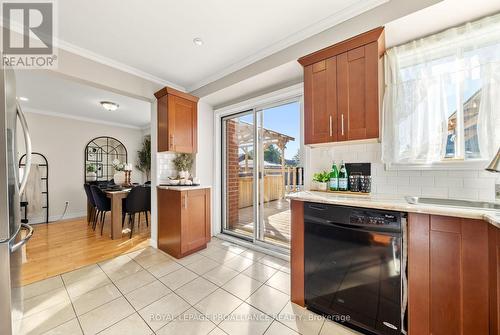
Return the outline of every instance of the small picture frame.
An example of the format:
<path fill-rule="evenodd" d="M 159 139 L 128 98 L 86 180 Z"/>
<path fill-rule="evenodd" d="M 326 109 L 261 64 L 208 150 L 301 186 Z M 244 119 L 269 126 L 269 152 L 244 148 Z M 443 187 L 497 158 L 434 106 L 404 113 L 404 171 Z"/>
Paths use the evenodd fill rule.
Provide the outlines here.
<path fill-rule="evenodd" d="M 96 162 L 101 162 L 102 160 L 102 148 L 98 147 L 91 146 L 87 147 L 87 158 L 86 156 L 87 161 Z"/>
<path fill-rule="evenodd" d="M 96 167 L 97 178 L 102 178 L 103 176 L 103 165 L 102 163 L 98 163 L 97 162 Z"/>

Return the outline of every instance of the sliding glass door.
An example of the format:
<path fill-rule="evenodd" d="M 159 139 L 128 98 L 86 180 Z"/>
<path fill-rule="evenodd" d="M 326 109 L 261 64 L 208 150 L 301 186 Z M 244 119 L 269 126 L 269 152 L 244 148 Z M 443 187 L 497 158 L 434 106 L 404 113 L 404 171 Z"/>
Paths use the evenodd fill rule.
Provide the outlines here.
<path fill-rule="evenodd" d="M 303 168 L 301 164 L 300 117 L 301 106 L 298 99 L 277 104 L 260 107 L 241 113 L 222 118 L 222 146 L 223 186 L 223 232 L 266 246 L 285 249 L 289 247 L 290 237 L 290 203 L 285 197 L 287 193 L 298 191 L 303 187 Z"/>

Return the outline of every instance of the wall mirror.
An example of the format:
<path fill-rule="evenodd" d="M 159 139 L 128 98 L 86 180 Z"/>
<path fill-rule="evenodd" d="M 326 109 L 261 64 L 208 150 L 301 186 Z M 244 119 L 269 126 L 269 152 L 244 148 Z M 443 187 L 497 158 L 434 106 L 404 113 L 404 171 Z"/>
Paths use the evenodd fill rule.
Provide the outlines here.
<path fill-rule="evenodd" d="M 84 157 L 85 162 L 84 167 L 85 182 L 106 181 L 110 181 L 115 173 L 113 162 L 116 159 L 123 163 L 128 163 L 127 148 L 117 138 L 103 136 L 95 138 L 88 142 L 85 148 Z"/>

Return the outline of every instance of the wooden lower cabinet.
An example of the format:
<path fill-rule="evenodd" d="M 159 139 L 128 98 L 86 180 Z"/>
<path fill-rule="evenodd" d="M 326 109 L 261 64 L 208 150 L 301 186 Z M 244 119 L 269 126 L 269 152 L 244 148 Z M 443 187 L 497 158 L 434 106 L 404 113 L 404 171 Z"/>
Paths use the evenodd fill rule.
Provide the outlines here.
<path fill-rule="evenodd" d="M 491 320 L 490 316 L 491 302 L 498 308 L 498 301 L 492 302 L 493 297 L 498 295 L 498 289 L 490 294 L 491 276 L 492 271 L 498 272 L 498 259 L 494 262 L 490 261 L 490 225 L 485 221 L 423 214 L 410 214 L 408 230 L 408 282 L 409 286 L 408 297 L 409 335 L 432 335 L 468 334 L 475 335 L 498 334 L 498 329 L 494 332 L 490 328 Z M 498 258 L 498 245 L 495 252 Z M 498 286 L 498 279 L 494 278 Z"/>
<path fill-rule="evenodd" d="M 304 202 L 295 200 L 291 200 L 291 251 L 290 255 L 291 271 L 291 301 L 305 308 L 305 284 L 304 245 Z"/>
<path fill-rule="evenodd" d="M 205 248 L 211 237 L 211 232 L 210 189 L 182 190 L 183 191 L 158 188 L 158 248 L 177 258 L 181 258 Z"/>
<path fill-rule="evenodd" d="M 500 335 L 500 229 L 490 225 L 489 230 L 489 293 L 490 300 L 489 302 L 490 320 L 489 318 L 490 334 Z"/>

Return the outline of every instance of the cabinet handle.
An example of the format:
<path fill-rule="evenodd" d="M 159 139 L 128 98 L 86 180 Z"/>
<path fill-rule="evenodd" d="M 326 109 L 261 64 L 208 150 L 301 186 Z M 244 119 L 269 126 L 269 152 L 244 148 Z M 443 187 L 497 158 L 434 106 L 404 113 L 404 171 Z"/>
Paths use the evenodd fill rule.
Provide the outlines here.
<path fill-rule="evenodd" d="M 332 115 L 330 115 L 329 118 L 329 130 L 330 138 L 333 134 L 332 123 L 333 123 L 332 119 Z"/>
<path fill-rule="evenodd" d="M 341 133 L 343 137 L 344 135 L 344 114 L 341 114 Z"/>
<path fill-rule="evenodd" d="M 174 134 L 170 135 L 170 148 L 173 149 L 174 147 L 174 142 L 175 144 L 174 139 L 174 135 L 172 135 Z"/>
<path fill-rule="evenodd" d="M 184 208 L 187 209 L 188 207 L 188 197 L 186 193 L 184 196 L 185 197 L 184 204 Z"/>

